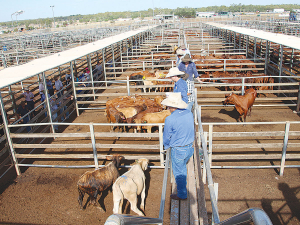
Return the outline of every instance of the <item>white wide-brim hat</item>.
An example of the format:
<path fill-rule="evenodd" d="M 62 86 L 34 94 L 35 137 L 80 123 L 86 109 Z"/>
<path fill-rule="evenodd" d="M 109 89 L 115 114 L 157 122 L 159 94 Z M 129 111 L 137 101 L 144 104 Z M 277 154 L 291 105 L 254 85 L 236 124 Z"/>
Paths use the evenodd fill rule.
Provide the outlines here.
<path fill-rule="evenodd" d="M 176 67 L 174 67 L 170 69 L 168 75 L 167 73 L 166 78 L 174 76 L 181 76 L 185 74 L 185 73 L 181 71 Z"/>
<path fill-rule="evenodd" d="M 171 107 L 182 109 L 188 108 L 187 107 L 187 103 L 184 102 L 181 97 L 181 93 L 179 92 L 171 92 L 173 93 L 169 93 L 169 96 L 161 102 L 161 104 L 166 106 Z"/>
<path fill-rule="evenodd" d="M 184 55 L 186 53 L 181 49 L 177 49 L 176 54 L 179 55 Z"/>

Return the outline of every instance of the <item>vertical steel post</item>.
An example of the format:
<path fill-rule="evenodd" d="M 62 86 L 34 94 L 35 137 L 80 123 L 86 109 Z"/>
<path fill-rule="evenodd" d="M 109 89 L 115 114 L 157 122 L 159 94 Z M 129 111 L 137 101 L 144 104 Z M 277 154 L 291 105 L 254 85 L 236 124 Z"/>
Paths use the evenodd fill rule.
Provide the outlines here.
<path fill-rule="evenodd" d="M 239 52 L 241 52 L 241 38 L 242 34 L 240 32 L 239 37 Z"/>
<path fill-rule="evenodd" d="M 77 112 L 77 116 L 79 116 L 79 111 L 77 99 L 76 89 L 75 80 L 73 68 L 73 64 L 71 60 L 70 64 L 70 68 L 72 81 L 73 92 L 75 104 L 76 112 Z M 74 67 L 76 63 L 74 61 Z"/>
<path fill-rule="evenodd" d="M 126 85 L 127 83 L 127 95 L 130 96 L 130 89 L 129 76 L 127 76 Z"/>
<path fill-rule="evenodd" d="M 256 47 L 257 49 L 257 40 L 255 36 L 254 41 L 254 50 L 253 48 L 254 56 L 254 62 L 256 62 L 256 57 L 257 51 Z"/>
<path fill-rule="evenodd" d="M 93 154 L 95 166 L 95 169 L 98 169 L 99 167 L 98 159 L 97 156 L 97 152 L 95 139 L 94 128 L 93 123 L 91 123 L 89 124 L 90 130 L 91 140 L 92 142 Z"/>
<path fill-rule="evenodd" d="M 123 46 L 122 48 L 123 44 L 123 40 L 121 43 L 120 41 L 120 55 L 121 69 L 122 67 L 121 71 L 124 72 L 123 67 L 123 62 L 122 58 L 123 52 Z"/>
<path fill-rule="evenodd" d="M 266 41 L 266 45 L 265 56 L 265 65 L 264 72 L 267 76 L 268 65 L 269 61 L 268 56 L 269 58 L 269 41 Z"/>
<path fill-rule="evenodd" d="M 249 50 L 249 36 L 247 36 L 246 39 L 246 58 L 248 58 Z"/>
<path fill-rule="evenodd" d="M 93 90 L 92 88 L 93 98 L 95 102 L 96 97 L 95 96 L 94 81 L 93 72 L 91 60 L 91 57 L 89 53 L 88 57 L 88 61 L 90 73 L 91 83 L 92 81 L 92 86 Z M 89 83 L 88 86 L 90 86 Z"/>
<path fill-rule="evenodd" d="M 298 113 L 300 109 L 300 83 L 299 81 L 298 94 L 297 101 L 296 112 Z"/>
<path fill-rule="evenodd" d="M 159 126 L 159 138 L 160 154 L 160 166 L 163 167 L 164 165 L 164 156 L 163 141 L 163 129 L 161 123 Z"/>
<path fill-rule="evenodd" d="M 114 48 L 114 44 L 111 44 L 112 58 L 112 64 L 114 69 L 113 70 L 115 74 L 114 74 L 116 78 L 116 74 L 115 71 L 116 73 L 115 66 L 115 59 Z"/>
<path fill-rule="evenodd" d="M 213 126 L 211 123 L 209 126 L 209 148 L 208 152 L 209 156 L 208 154 L 209 162 L 209 167 L 213 166 L 212 165 L 212 152 L 213 148 L 212 144 L 213 134 Z"/>
<path fill-rule="evenodd" d="M 280 45 L 280 56 L 279 71 L 279 81 L 277 82 L 281 83 L 281 78 L 283 69 L 282 64 L 283 66 L 283 45 Z M 279 87 L 278 85 L 278 89 L 281 89 L 280 85 Z"/>
<path fill-rule="evenodd" d="M 288 142 L 289 132 L 290 126 L 290 122 L 288 121 L 286 122 L 285 131 L 284 140 L 283 144 L 282 155 L 281 159 L 280 172 L 280 176 L 283 176 L 285 161 L 286 157 L 286 153 Z"/>
<path fill-rule="evenodd" d="M 14 116 L 16 117 L 17 109 L 16 103 L 14 95 L 14 93 L 11 88 L 11 84 L 9 87 L 9 92 L 12 104 L 13 112 L 14 112 Z"/>
<path fill-rule="evenodd" d="M 244 95 L 245 91 L 245 77 L 242 77 L 242 95 Z"/>
<path fill-rule="evenodd" d="M 103 67 L 103 71 L 104 75 L 105 85 L 107 88 L 107 80 L 106 71 L 106 67 L 105 54 L 106 48 L 104 48 L 102 49 L 102 53 Z"/>
<path fill-rule="evenodd" d="M 44 88 L 45 96 L 46 103 L 47 107 L 49 122 L 51 123 L 51 127 L 52 133 L 55 133 L 55 129 L 54 128 L 52 118 L 51 107 L 48 95 L 48 91 L 46 81 L 45 72 L 43 72 L 42 75 Z"/>
<path fill-rule="evenodd" d="M 294 61 L 294 49 L 293 47 L 290 57 L 290 72 L 292 72 L 293 65 Z"/>

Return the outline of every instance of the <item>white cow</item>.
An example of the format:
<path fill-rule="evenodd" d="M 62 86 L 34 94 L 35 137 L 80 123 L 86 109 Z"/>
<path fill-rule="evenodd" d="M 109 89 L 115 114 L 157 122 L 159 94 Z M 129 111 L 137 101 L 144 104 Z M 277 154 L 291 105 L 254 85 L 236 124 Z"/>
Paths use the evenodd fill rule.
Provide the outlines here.
<path fill-rule="evenodd" d="M 127 172 L 118 178 L 113 185 L 113 199 L 114 203 L 113 214 L 122 214 L 122 207 L 124 198 L 128 200 L 131 205 L 131 210 L 141 216 L 144 216 L 143 212 L 140 211 L 137 207 L 137 196 L 141 194 L 141 209 L 145 210 L 144 209 L 145 191 L 145 177 L 144 172 L 148 166 L 149 160 L 144 158 L 138 160 L 136 164 Z"/>

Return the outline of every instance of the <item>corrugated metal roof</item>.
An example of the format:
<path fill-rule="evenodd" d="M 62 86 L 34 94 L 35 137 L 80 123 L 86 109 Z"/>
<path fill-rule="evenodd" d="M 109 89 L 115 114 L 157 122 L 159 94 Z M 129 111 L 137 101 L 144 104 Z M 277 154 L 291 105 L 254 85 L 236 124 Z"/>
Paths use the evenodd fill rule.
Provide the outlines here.
<path fill-rule="evenodd" d="M 41 73 L 45 71 L 50 70 L 57 67 L 94 52 L 102 49 L 110 45 L 135 35 L 157 26 L 148 26 L 135 30 L 126 32 L 91 43 L 71 49 L 54 54 L 49 56 L 34 60 L 22 65 L 7 68 L 0 71 L 0 88 L 3 88 L 21 81 Z"/>
<path fill-rule="evenodd" d="M 295 36 L 281 34 L 277 33 L 273 33 L 267 32 L 260 30 L 245 28 L 241 27 L 237 27 L 216 23 L 210 22 L 206 23 L 206 24 L 220 28 L 221 28 L 233 31 L 239 33 L 247 35 L 265 40 L 282 45 L 288 47 L 298 50 L 300 50 L 300 38 Z"/>

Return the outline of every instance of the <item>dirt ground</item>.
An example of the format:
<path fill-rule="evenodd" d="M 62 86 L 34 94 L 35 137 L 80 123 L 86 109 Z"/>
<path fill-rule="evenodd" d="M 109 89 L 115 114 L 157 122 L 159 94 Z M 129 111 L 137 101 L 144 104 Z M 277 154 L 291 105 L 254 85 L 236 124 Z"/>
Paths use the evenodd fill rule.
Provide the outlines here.
<path fill-rule="evenodd" d="M 22 175 L 15 179 L 8 179 L 1 181 L 0 210 L 1 214 L 0 224 L 100 224 L 104 224 L 108 216 L 112 214 L 113 204 L 111 190 L 105 191 L 97 200 L 103 209 L 85 205 L 85 210 L 80 210 L 77 200 L 78 196 L 76 184 L 80 176 L 86 171 L 91 169 L 71 169 L 37 168 L 31 168 L 22 169 Z M 284 176 L 280 177 L 277 170 L 271 169 L 213 169 L 213 181 L 219 185 L 218 194 L 218 207 L 221 221 L 226 219 L 249 208 L 256 207 L 264 209 L 272 220 L 273 224 L 300 224 L 300 184 L 299 169 L 295 168 L 284 170 Z M 145 212 L 146 216 L 158 218 L 163 176 L 163 169 L 149 169 L 145 172 L 147 181 Z M 261 121 L 298 121 L 300 117 L 288 108 L 278 109 L 258 108 L 252 110 L 252 116 L 248 118 L 248 122 Z M 202 110 L 202 122 L 235 122 L 237 113 L 231 108 Z M 102 122 L 107 120 L 102 110 L 94 111 L 90 110 L 82 113 L 79 117 L 75 118 L 74 122 Z M 170 182 L 167 191 L 167 200 L 165 208 L 164 224 L 169 224 L 170 218 L 170 202 L 168 197 L 170 193 Z M 70 132 L 75 129 L 87 132 L 88 128 L 68 127 L 62 132 Z M 206 196 L 208 213 L 211 214 L 208 191 L 206 187 Z M 123 213 L 135 215 L 130 209 L 126 202 Z M 240 129 L 249 130 L 259 130 L 264 128 L 247 126 Z M 34 164 L 51 164 L 51 161 L 35 161 Z M 78 161 L 69 161 L 68 165 L 75 165 Z M 120 168 L 120 174 L 126 171 L 126 168 Z M 270 130 L 276 130 L 276 126 L 270 126 Z M 157 162 L 151 162 L 151 165 L 157 165 Z M 83 202 L 86 203 L 87 197 L 86 195 Z M 64 163 L 56 160 L 57 164 Z M 100 164 L 107 163 L 100 160 Z M 47 151 L 56 151 L 52 148 Z M 127 141 L 123 139 L 118 142 Z M 67 149 L 61 151 L 71 151 Z M 269 165 L 273 164 L 270 160 Z M 224 129 L 220 127 L 216 129 Z"/>

